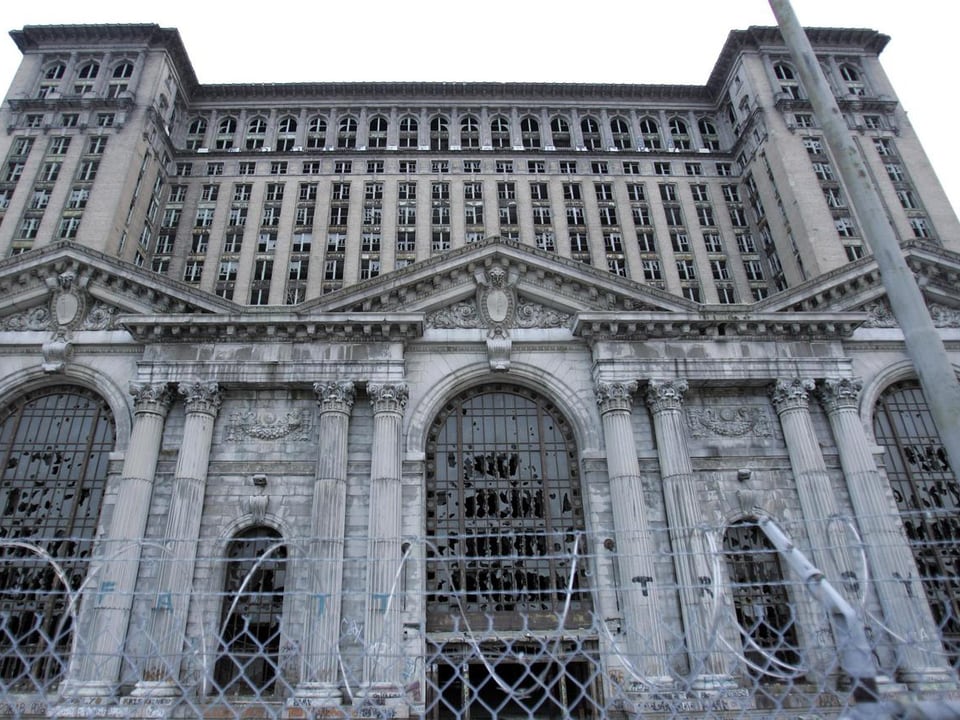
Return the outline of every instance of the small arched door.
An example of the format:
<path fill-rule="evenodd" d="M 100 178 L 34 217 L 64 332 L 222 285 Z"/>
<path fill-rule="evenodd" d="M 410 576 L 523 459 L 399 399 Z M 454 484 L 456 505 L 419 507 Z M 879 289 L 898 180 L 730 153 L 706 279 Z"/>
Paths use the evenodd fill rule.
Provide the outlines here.
<path fill-rule="evenodd" d="M 287 550 L 279 533 L 268 527 L 253 527 L 238 533 L 228 544 L 220 626 L 220 652 L 215 669 L 215 683 L 220 693 L 258 697 L 273 694 L 280 674 L 279 655 L 281 644 L 281 624 L 284 598 Z"/>

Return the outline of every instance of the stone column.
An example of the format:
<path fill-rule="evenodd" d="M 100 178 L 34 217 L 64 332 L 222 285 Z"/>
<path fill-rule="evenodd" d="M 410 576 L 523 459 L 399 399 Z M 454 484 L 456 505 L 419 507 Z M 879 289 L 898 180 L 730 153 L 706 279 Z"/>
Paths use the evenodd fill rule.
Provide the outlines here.
<path fill-rule="evenodd" d="M 681 609 L 689 661 L 691 687 L 695 689 L 709 689 L 732 685 L 730 674 L 731 656 L 724 652 L 718 637 L 719 629 L 712 626 L 715 588 L 702 532 L 705 522 L 700 504 L 697 479 L 694 475 L 685 433 L 682 412 L 682 398 L 688 387 L 685 379 L 650 380 L 646 393 L 646 401 L 652 414 L 675 570 L 680 587 Z"/>
<path fill-rule="evenodd" d="M 222 401 L 221 390 L 216 382 L 180 383 L 178 390 L 185 400 L 185 420 L 182 440 L 179 450 L 164 535 L 164 553 L 161 557 L 156 599 L 152 611 L 152 631 L 148 639 L 154 644 L 146 650 L 150 657 L 134 695 L 170 695 L 177 691 L 189 607 L 192 595 L 193 579 L 200 530 L 207 473 L 215 419 Z"/>
<path fill-rule="evenodd" d="M 835 494 L 809 412 L 809 396 L 816 386 L 812 379 L 791 378 L 777 380 L 771 391 L 771 398 L 780 419 L 814 562 L 832 584 L 844 593 L 848 600 L 854 599 L 843 581 L 851 578 L 849 574 L 855 569 L 846 552 L 846 537 L 839 521 L 839 511 Z"/>
<path fill-rule="evenodd" d="M 369 511 L 369 540 L 367 590 L 364 636 L 365 642 L 363 673 L 365 692 L 395 698 L 400 695 L 402 670 L 400 613 L 401 599 L 398 595 L 401 552 L 401 450 L 402 418 L 409 392 L 406 384 L 370 384 L 367 388 L 374 412 Z"/>
<path fill-rule="evenodd" d="M 172 395 L 167 383 L 147 384 L 130 384 L 130 391 L 134 398 L 134 422 L 125 457 L 108 536 L 103 544 L 103 557 L 85 601 L 92 604 L 90 631 L 78 644 L 77 656 L 73 658 L 68 679 L 61 690 L 65 698 L 113 694 L 119 681 L 134 592 L 140 563 L 141 547 L 150 508 L 155 473 L 162 440 L 164 421 L 170 406 Z"/>
<path fill-rule="evenodd" d="M 902 643 L 892 637 L 892 649 L 895 654 L 897 678 L 913 687 L 926 688 L 932 683 L 955 682 L 939 639 L 940 635 L 924 596 L 913 556 L 903 532 L 897 508 L 892 501 L 889 487 L 880 474 L 859 414 L 858 399 L 863 385 L 858 379 L 825 379 L 818 384 L 817 395 L 827 414 L 839 455 L 868 564 L 871 579 L 884 615 L 884 622 L 893 634 L 907 641 Z"/>
<path fill-rule="evenodd" d="M 626 653 L 632 672 L 658 685 L 669 680 L 665 669 L 666 649 L 662 633 L 662 619 L 654 558 L 654 548 L 647 520 L 647 511 L 631 420 L 632 396 L 638 388 L 637 382 L 619 383 L 601 383 L 595 387 L 602 420 L 613 515 L 618 569 L 621 586 L 618 591 L 622 600 L 623 629 L 627 639 Z"/>
<path fill-rule="evenodd" d="M 319 706 L 337 706 L 343 701 L 339 686 L 339 670 L 338 653 L 340 634 L 342 581 L 345 523 L 348 432 L 350 414 L 354 403 L 355 391 L 353 382 L 343 381 L 313 384 L 320 408 L 319 433 L 319 449 L 312 504 L 310 538 L 310 571 L 306 611 L 303 616 L 302 656 L 301 677 L 295 695 Z"/>

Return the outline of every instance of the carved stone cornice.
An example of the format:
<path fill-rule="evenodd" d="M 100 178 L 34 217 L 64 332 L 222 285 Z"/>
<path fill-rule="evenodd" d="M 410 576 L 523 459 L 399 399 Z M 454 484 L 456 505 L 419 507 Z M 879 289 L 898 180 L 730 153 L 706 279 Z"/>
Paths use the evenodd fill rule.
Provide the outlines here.
<path fill-rule="evenodd" d="M 684 379 L 670 379 L 664 380 L 654 379 L 649 381 L 646 389 L 645 398 L 647 405 L 654 414 L 670 411 L 680 411 L 682 407 L 683 397 L 689 386 L 688 382 Z"/>
<path fill-rule="evenodd" d="M 333 382 L 315 382 L 313 388 L 322 412 L 336 412 L 349 413 L 355 401 L 355 387 L 352 381 L 335 381 Z"/>
<path fill-rule="evenodd" d="M 187 414 L 197 413 L 206 414 L 215 417 L 222 403 L 222 392 L 218 383 L 209 381 L 197 381 L 190 383 L 180 383 L 177 391 L 184 397 Z"/>
<path fill-rule="evenodd" d="M 828 414 L 844 409 L 851 409 L 855 411 L 859 410 L 859 399 L 863 386 L 862 380 L 856 378 L 829 378 L 818 381 L 815 392 L 818 399 Z"/>
<path fill-rule="evenodd" d="M 374 414 L 383 413 L 402 413 L 408 401 L 409 395 L 409 388 L 406 383 L 396 383 L 392 384 L 369 384 L 366 389 L 373 408 Z"/>
<path fill-rule="evenodd" d="M 173 391 L 167 383 L 130 383 L 129 392 L 134 398 L 135 414 L 148 413 L 166 415 L 174 398 Z"/>
<path fill-rule="evenodd" d="M 599 409 L 602 414 L 613 411 L 620 410 L 630 411 L 632 407 L 633 396 L 638 388 L 638 384 L 635 380 L 626 382 L 597 382 L 595 388 Z"/>
<path fill-rule="evenodd" d="M 779 414 L 792 409 L 807 409 L 809 405 L 809 394 L 815 390 L 815 380 L 808 378 L 788 378 L 786 379 L 778 379 L 771 388 L 770 395 L 775 408 Z"/>

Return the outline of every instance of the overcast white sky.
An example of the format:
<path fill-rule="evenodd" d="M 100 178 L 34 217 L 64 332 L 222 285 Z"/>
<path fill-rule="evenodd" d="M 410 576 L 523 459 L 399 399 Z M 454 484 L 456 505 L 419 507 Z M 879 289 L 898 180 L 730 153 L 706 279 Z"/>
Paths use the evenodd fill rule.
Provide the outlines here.
<path fill-rule="evenodd" d="M 140 3 L 111 0 L 44 0 L 35 4 L 21 0 L 7 0 L 1 13 L 7 30 L 38 24 L 150 22 L 178 28 L 201 83 L 407 80 L 656 83 L 705 83 L 729 30 L 776 23 L 766 0 L 620 0 L 579 4 L 560 0 L 486 0 L 476 3 L 441 0 L 290 1 L 273 5 L 176 0 Z M 878 30 L 893 38 L 880 58 L 956 209 L 960 208 L 960 134 L 956 131 L 960 92 L 953 77 L 957 64 L 956 4 L 942 0 L 792 0 L 797 15 L 806 26 L 862 27 Z M 12 40 L 0 37 L 0 86 L 5 92 L 21 57 Z"/>

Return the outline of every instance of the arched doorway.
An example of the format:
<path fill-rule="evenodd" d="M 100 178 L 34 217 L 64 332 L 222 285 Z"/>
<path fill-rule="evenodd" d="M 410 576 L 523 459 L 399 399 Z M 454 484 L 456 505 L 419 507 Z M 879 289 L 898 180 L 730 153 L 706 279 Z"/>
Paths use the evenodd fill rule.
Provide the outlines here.
<path fill-rule="evenodd" d="M 81 387 L 62 385 L 37 390 L 18 399 L 0 412 L 0 512 L 0 677 L 5 688 L 35 691 L 49 691 L 66 669 L 74 629 L 64 579 L 74 591 L 79 589 L 88 571 L 106 485 L 108 457 L 115 444 L 115 423 L 108 404 L 96 394 Z M 64 572 L 62 577 L 41 553 L 46 553 Z"/>
<path fill-rule="evenodd" d="M 227 546 L 225 579 L 219 630 L 220 650 L 214 673 L 215 684 L 221 694 L 261 697 L 275 693 L 280 672 L 279 657 L 281 642 L 281 626 L 286 576 L 286 548 L 279 533 L 271 528 L 258 526 L 246 529 L 233 537 Z"/>
<path fill-rule="evenodd" d="M 474 387 L 450 400 L 437 416 L 428 433 L 426 453 L 427 596 L 428 664 L 436 692 L 430 709 L 432 717 L 467 716 L 471 719 L 534 713 L 539 717 L 578 716 L 597 700 L 596 665 L 590 656 L 593 645 L 581 641 L 592 622 L 586 555 L 586 538 L 578 453 L 572 430 L 557 407 L 539 394 L 511 383 Z M 555 640 L 560 624 L 564 633 L 581 636 L 576 643 Z M 446 641 L 451 632 L 466 640 Z"/>
<path fill-rule="evenodd" d="M 878 398 L 874 415 L 874 433 L 878 444 L 884 448 L 884 463 L 889 480 L 933 616 L 938 625 L 945 645 L 955 663 L 960 653 L 960 490 L 919 384 L 911 380 L 893 384 Z"/>
<path fill-rule="evenodd" d="M 794 611 L 787 592 L 785 577 L 777 550 L 763 532 L 756 520 L 745 519 L 728 526 L 723 537 L 724 552 L 737 622 L 740 632 L 744 657 L 749 664 L 747 670 L 762 681 L 772 681 L 791 675 L 799 664 L 798 641 Z"/>

